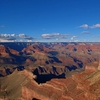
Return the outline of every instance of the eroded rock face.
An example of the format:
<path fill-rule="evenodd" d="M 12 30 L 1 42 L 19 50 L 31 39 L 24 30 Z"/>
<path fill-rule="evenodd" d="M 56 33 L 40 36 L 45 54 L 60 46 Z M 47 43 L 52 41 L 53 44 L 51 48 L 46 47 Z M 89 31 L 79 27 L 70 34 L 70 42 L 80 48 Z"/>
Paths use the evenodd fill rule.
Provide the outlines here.
<path fill-rule="evenodd" d="M 99 88 L 100 80 L 99 82 L 100 75 L 100 71 L 98 70 L 95 71 L 93 70 L 89 72 L 89 69 L 83 72 L 72 75 L 73 76 L 65 79 L 53 79 L 44 84 L 37 85 L 35 89 L 34 86 L 33 87 L 31 82 L 31 85 L 28 85 L 27 86 L 28 89 L 28 86 L 32 86 L 33 88 L 34 89 L 30 88 L 31 90 L 32 91 L 28 94 L 31 94 L 33 89 L 35 91 L 33 92 L 35 92 L 33 97 L 38 99 L 41 100 L 98 100 L 100 98 L 99 94 L 100 92 L 99 90 L 100 86 Z M 29 89 L 28 92 L 30 91 Z M 25 92 L 24 90 L 23 92 Z"/>
<path fill-rule="evenodd" d="M 0 98 L 4 100 L 14 100 L 12 99 L 21 100 L 99 100 L 100 96 L 99 97 L 100 91 L 99 87 L 100 81 L 99 83 L 100 75 L 100 65 L 99 61 L 100 49 L 100 44 L 96 43 L 97 44 L 83 43 L 67 43 L 69 44 L 64 43 L 44 44 L 37 43 L 28 46 L 21 51 L 20 52 L 9 48 L 9 47 L 2 46 L 0 50 L 1 53 L 0 58 L 0 65 L 1 63 L 0 72 L 0 77 L 1 75 L 0 84 Z M 38 82 L 39 80 L 45 82 Z M 35 76 L 32 76 L 34 72 Z M 2 77 L 3 76 L 7 76 L 6 77 Z M 29 71 L 26 70 L 28 69 Z"/>
<path fill-rule="evenodd" d="M 15 50 L 3 45 L 1 45 L 0 52 L 0 62 L 3 63 L 15 63 L 22 62 L 23 65 L 27 67 L 28 66 L 34 65 L 35 67 L 42 66 L 46 67 L 46 66 L 50 67 L 55 66 L 62 66 L 64 70 L 65 67 L 70 71 L 77 69 L 80 69 L 87 65 L 89 63 L 91 63 L 95 61 L 98 61 L 100 53 L 100 47 L 98 43 L 90 45 L 92 44 L 88 43 L 56 43 L 49 43 L 51 44 L 45 43 L 34 43 L 29 45 L 25 48 L 23 47 L 23 43 L 22 45 L 23 49 L 22 51 L 18 51 L 16 50 L 17 46 L 15 49 Z M 14 49 L 14 46 L 13 47 Z"/>
<path fill-rule="evenodd" d="M 36 62 L 34 63 L 38 64 L 36 63 L 41 64 L 58 64 L 62 63 L 64 65 L 68 64 L 69 66 L 72 62 L 73 63 L 79 60 L 83 62 L 85 64 L 90 63 L 94 61 L 98 60 L 100 53 L 100 44 L 96 43 L 90 44 L 92 43 L 78 43 L 74 44 L 70 43 L 64 43 L 50 44 L 40 43 L 36 43 L 38 44 L 33 44 L 29 46 L 28 46 L 21 51 L 24 53 L 24 54 L 33 56 L 36 60 Z"/>
<path fill-rule="evenodd" d="M 43 75 L 48 74 L 57 74 L 58 72 L 58 76 L 59 75 L 63 73 L 66 74 L 70 72 L 71 73 L 72 71 L 72 73 L 77 70 L 83 71 L 85 66 L 93 62 L 98 61 L 100 53 L 99 51 L 100 47 L 99 44 L 83 43 L 75 43 L 77 44 L 73 43 L 74 44 L 70 43 L 56 43 L 52 44 L 40 43 L 35 43 L 33 44 L 28 46 L 22 50 L 23 54 L 30 56 L 32 57 L 30 59 L 29 57 L 26 61 L 26 65 L 32 65 L 32 64 L 36 66 L 34 70 L 38 70 L 38 73 Z M 54 68 L 51 67 L 55 66 L 54 67 Z"/>
<path fill-rule="evenodd" d="M 100 85 L 99 87 L 100 82 L 99 77 L 100 79 L 100 72 L 99 70 L 95 71 L 91 71 L 87 70 L 83 72 L 79 73 L 77 73 L 68 78 L 64 79 L 53 79 L 43 84 L 40 84 L 36 83 L 34 79 L 37 77 L 32 74 L 32 73 L 26 70 L 20 71 L 20 72 L 16 70 L 10 75 L 8 75 L 8 76 L 1 79 L 0 80 L 0 98 L 3 100 L 7 100 L 11 99 L 12 100 L 16 98 L 16 100 L 98 100 L 100 98 L 99 94 L 100 94 L 99 88 L 100 90 Z"/>
<path fill-rule="evenodd" d="M 5 64 L 4 68 L 5 67 L 9 65 L 9 64 L 13 64 L 11 65 L 15 64 L 19 64 L 23 63 L 24 60 L 25 62 L 26 58 L 21 55 L 19 51 L 15 50 L 3 45 L 0 45 L 0 66 L 3 66 Z M 13 68 L 12 67 L 12 69 L 13 69 Z"/>
<path fill-rule="evenodd" d="M 11 49 L 10 48 L 3 45 L 0 45 L 0 55 L 3 56 L 10 56 L 11 54 L 15 55 L 19 55 L 19 52 L 15 50 Z"/>

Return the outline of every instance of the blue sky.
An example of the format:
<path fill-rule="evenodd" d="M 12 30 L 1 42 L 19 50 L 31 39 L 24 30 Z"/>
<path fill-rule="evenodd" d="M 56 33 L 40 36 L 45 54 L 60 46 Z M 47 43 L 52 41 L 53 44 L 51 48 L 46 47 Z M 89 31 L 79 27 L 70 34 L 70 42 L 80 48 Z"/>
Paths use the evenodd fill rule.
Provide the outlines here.
<path fill-rule="evenodd" d="M 100 0 L 0 0 L 0 41 L 29 41 L 48 42 L 68 42 L 70 41 L 75 42 L 79 41 L 79 42 L 83 41 L 84 42 L 100 42 Z"/>

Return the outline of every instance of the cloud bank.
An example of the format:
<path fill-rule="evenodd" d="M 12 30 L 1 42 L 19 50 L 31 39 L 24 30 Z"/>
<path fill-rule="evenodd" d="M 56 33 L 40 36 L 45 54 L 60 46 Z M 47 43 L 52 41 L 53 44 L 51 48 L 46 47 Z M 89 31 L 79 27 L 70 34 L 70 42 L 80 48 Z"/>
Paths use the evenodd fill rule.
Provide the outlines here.
<path fill-rule="evenodd" d="M 86 29 L 90 28 L 91 29 L 96 28 L 100 28 L 100 24 L 99 23 L 91 26 L 87 25 L 89 24 L 84 24 L 78 27 Z"/>
<path fill-rule="evenodd" d="M 88 24 L 84 24 L 78 27 L 82 28 L 87 29 L 89 28 Z"/>
<path fill-rule="evenodd" d="M 19 38 L 30 40 L 31 40 L 33 39 L 34 38 L 27 35 L 23 34 L 19 34 L 18 37 Z"/>
<path fill-rule="evenodd" d="M 42 34 L 41 36 L 46 39 L 57 38 L 66 38 L 70 35 L 69 34 L 65 34 L 57 33 L 54 33 L 50 34 Z"/>
<path fill-rule="evenodd" d="M 19 40 L 23 41 L 24 38 L 26 41 L 32 41 L 33 39 L 34 38 L 27 35 L 23 34 L 14 35 L 16 34 L 0 34 L 0 41 L 3 42 L 10 42 L 8 41 L 14 42 L 18 40 L 21 41 Z"/>

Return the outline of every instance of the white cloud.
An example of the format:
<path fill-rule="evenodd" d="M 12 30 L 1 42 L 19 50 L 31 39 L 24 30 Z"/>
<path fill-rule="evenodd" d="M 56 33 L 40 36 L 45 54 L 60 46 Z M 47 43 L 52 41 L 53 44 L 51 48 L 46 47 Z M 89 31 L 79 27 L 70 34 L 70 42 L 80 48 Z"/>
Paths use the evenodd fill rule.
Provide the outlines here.
<path fill-rule="evenodd" d="M 78 38 L 78 36 L 72 36 L 71 39 L 72 42 L 74 39 L 74 38 Z"/>
<path fill-rule="evenodd" d="M 34 38 L 32 37 L 31 37 L 22 33 L 23 34 L 19 34 L 18 37 L 21 38 L 29 40 L 32 40 Z"/>
<path fill-rule="evenodd" d="M 12 34 L 10 35 L 14 37 L 15 35 L 16 34 Z"/>
<path fill-rule="evenodd" d="M 49 34 L 42 34 L 42 37 L 45 38 L 49 38 L 53 35 Z"/>
<path fill-rule="evenodd" d="M 9 40 L 1 39 L 0 37 L 0 42 L 15 42 L 15 40 Z"/>
<path fill-rule="evenodd" d="M 4 42 L 16 41 L 20 39 L 23 40 L 24 38 L 24 42 L 26 40 L 32 41 L 33 39 L 33 37 L 23 34 L 16 35 L 14 34 L 0 34 L 0 41 L 2 42 L 6 41 Z"/>
<path fill-rule="evenodd" d="M 0 34 L 0 39 L 7 40 L 15 40 L 16 38 L 15 34 Z"/>
<path fill-rule="evenodd" d="M 46 39 L 55 38 L 66 38 L 70 35 L 69 34 L 65 34 L 57 33 L 54 33 L 50 34 L 42 34 L 41 36 Z"/>
<path fill-rule="evenodd" d="M 88 24 L 84 24 L 78 27 L 82 28 L 87 29 L 89 28 Z"/>
<path fill-rule="evenodd" d="M 100 28 L 100 24 L 96 24 L 92 26 L 89 27 L 92 28 Z"/>
<path fill-rule="evenodd" d="M 27 42 L 32 42 L 32 40 L 27 40 Z"/>
<path fill-rule="evenodd" d="M 21 38 L 25 37 L 25 34 L 22 33 L 22 34 L 17 35 Z"/>
<path fill-rule="evenodd" d="M 88 31 L 83 31 L 82 34 L 90 34 L 90 32 Z"/>
<path fill-rule="evenodd" d="M 100 28 L 100 24 L 99 23 L 91 26 L 87 25 L 89 24 L 84 24 L 78 27 L 86 29 L 91 28 L 91 29 L 96 28 Z"/>

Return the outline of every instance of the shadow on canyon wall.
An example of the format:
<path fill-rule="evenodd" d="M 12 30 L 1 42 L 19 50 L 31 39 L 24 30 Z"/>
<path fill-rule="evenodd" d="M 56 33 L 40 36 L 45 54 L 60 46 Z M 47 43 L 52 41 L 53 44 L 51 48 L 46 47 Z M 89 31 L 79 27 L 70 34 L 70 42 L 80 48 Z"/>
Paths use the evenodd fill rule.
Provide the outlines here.
<path fill-rule="evenodd" d="M 34 98 L 31 100 L 39 100 L 41 99 Z"/>
<path fill-rule="evenodd" d="M 65 78 L 65 74 L 63 72 L 61 75 L 49 74 L 40 74 L 38 73 L 38 69 L 35 69 L 33 73 L 34 74 L 38 77 L 34 80 L 39 84 L 42 83 L 46 83 L 46 81 L 49 81 L 54 78 Z"/>

